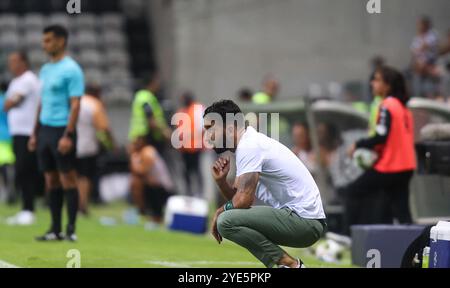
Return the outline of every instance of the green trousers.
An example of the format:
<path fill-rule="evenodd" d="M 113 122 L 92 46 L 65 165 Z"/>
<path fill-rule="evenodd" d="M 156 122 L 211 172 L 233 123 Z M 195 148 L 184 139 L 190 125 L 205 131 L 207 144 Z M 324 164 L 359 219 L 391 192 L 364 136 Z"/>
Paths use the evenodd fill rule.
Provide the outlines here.
<path fill-rule="evenodd" d="M 279 209 L 263 206 L 258 206 L 248 209 L 238 209 L 226 211 L 219 215 L 217 222 L 217 227 L 221 236 L 247 249 L 267 267 L 272 267 L 277 264 L 282 257 L 286 252 L 277 245 L 298 248 L 303 248 L 311 246 L 322 237 L 325 232 L 322 224 L 318 220 L 306 219 L 300 217 L 291 210 L 287 208 Z"/>

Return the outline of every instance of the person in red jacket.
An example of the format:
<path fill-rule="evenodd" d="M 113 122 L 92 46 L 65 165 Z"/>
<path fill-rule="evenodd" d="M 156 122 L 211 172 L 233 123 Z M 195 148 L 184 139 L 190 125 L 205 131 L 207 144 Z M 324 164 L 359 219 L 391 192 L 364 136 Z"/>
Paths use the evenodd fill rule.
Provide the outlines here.
<path fill-rule="evenodd" d="M 414 144 L 414 125 L 412 113 L 407 109 L 408 95 L 405 80 L 402 74 L 393 68 L 384 66 L 378 69 L 371 84 L 375 94 L 383 97 L 377 121 L 376 134 L 372 137 L 360 140 L 352 146 L 349 152 L 352 156 L 355 149 L 362 148 L 370 149 L 377 152 L 378 158 L 375 164 L 354 182 L 347 187 L 347 199 L 346 203 L 347 221 L 348 225 L 359 224 L 392 223 L 395 217 L 400 223 L 412 223 L 409 205 L 409 185 L 416 166 L 416 158 Z"/>

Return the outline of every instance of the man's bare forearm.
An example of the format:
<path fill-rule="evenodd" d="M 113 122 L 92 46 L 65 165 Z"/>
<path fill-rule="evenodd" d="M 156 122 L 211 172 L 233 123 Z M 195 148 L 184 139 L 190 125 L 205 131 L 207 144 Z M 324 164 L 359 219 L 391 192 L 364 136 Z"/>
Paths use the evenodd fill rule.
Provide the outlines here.
<path fill-rule="evenodd" d="M 232 199 L 234 196 L 236 192 L 236 189 L 235 189 L 230 185 L 226 179 L 219 181 L 216 182 L 222 194 L 227 201 Z"/>
<path fill-rule="evenodd" d="M 78 98 L 72 98 L 71 101 L 71 109 L 69 118 L 69 122 L 66 128 L 65 134 L 66 133 L 74 133 L 76 129 L 76 125 L 78 120 L 78 117 L 80 109 L 80 99 Z"/>
<path fill-rule="evenodd" d="M 255 194 L 257 186 L 259 179 L 259 173 L 255 172 L 247 173 L 242 175 L 237 178 L 236 183 L 236 192 L 232 200 L 233 206 L 236 209 L 249 209 L 252 205 L 255 199 Z"/>
<path fill-rule="evenodd" d="M 36 136 L 38 132 L 40 125 L 40 119 L 39 121 L 41 110 L 41 104 L 39 103 L 37 107 L 37 113 L 35 119 L 35 123 L 33 131 L 33 135 Z"/>
<path fill-rule="evenodd" d="M 19 94 L 11 98 L 6 100 L 5 104 L 4 105 L 4 111 L 7 112 L 13 108 L 19 106 L 22 102 L 24 98 L 25 97 Z"/>

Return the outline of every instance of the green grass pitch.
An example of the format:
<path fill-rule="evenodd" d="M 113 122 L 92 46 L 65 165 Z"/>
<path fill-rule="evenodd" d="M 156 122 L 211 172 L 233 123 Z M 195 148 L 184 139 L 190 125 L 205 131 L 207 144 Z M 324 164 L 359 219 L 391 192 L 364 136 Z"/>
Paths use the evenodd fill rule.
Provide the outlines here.
<path fill-rule="evenodd" d="M 76 249 L 80 251 L 82 268 L 95 267 L 119 267 L 164 268 L 168 267 L 187 268 L 193 267 L 256 268 L 264 268 L 249 252 L 227 240 L 218 245 L 210 234 L 198 235 L 169 231 L 163 228 L 151 231 L 145 230 L 142 223 L 138 225 L 125 225 L 122 220 L 122 213 L 128 207 L 120 203 L 116 203 L 106 206 L 92 207 L 89 218 L 79 217 L 77 234 L 79 239 L 77 243 L 62 242 L 40 243 L 35 241 L 34 237 L 45 232 L 49 225 L 50 218 L 49 213 L 46 209 L 40 208 L 37 214 L 37 221 L 34 225 L 26 227 L 11 226 L 5 225 L 5 219 L 18 211 L 18 207 L 10 207 L 0 203 L 0 266 L 11 265 L 19 267 L 50 267 L 65 268 L 69 260 L 66 253 L 71 249 Z M 324 263 L 317 260 L 305 249 L 286 249 L 294 256 L 301 257 L 308 267 L 350 267 L 350 262 L 348 254 L 341 265 Z M 105 226 L 101 224 L 99 219 L 103 216 L 112 217 L 117 220 L 116 226 Z"/>

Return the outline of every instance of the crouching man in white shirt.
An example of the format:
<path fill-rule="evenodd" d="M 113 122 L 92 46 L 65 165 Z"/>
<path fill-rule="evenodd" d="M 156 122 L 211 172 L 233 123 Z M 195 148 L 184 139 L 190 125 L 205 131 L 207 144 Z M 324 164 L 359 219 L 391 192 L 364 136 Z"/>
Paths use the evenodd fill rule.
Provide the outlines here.
<path fill-rule="evenodd" d="M 253 127 L 246 127 L 243 114 L 238 106 L 232 100 L 224 100 L 215 103 L 205 110 L 204 119 L 205 137 L 215 151 L 219 154 L 230 151 L 236 154 L 236 163 L 237 173 L 233 184 L 228 183 L 226 178 L 230 169 L 230 159 L 226 157 L 219 157 L 212 167 L 212 174 L 223 195 L 228 202 L 217 210 L 212 223 L 212 234 L 220 245 L 223 237 L 247 249 L 267 267 L 276 266 L 290 268 L 304 268 L 303 262 L 291 256 L 278 245 L 300 248 L 311 246 L 323 236 L 326 231 L 325 215 L 322 204 L 319 190 L 311 175 L 301 161 L 286 147 L 277 141 L 259 133 Z M 253 206 L 255 199 L 267 206 Z"/>

